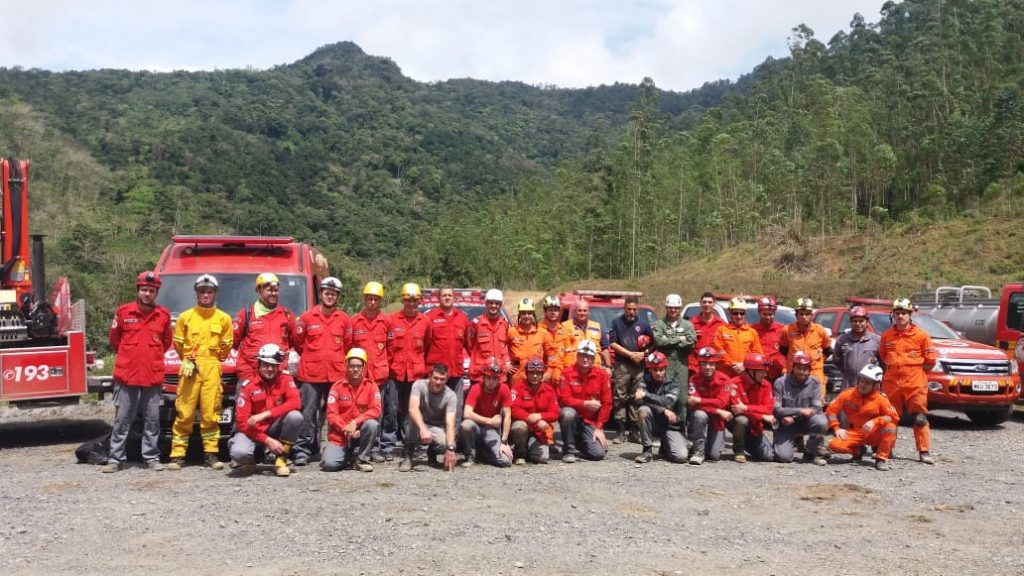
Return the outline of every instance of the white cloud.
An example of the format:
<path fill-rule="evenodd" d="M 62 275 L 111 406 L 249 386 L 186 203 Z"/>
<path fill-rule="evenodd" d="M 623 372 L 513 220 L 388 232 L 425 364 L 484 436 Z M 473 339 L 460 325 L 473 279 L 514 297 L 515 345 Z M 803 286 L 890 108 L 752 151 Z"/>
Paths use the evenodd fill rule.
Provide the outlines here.
<path fill-rule="evenodd" d="M 846 29 L 855 11 L 875 22 L 882 0 L 776 0 L 762 3 L 745 0 L 521 0 L 517 2 L 446 0 L 181 0 L 173 3 L 160 0 L 75 2 L 71 0 L 39 0 L 12 4 L 5 12 L 6 30 L 0 32 L 0 65 L 60 70 L 102 68 L 150 69 L 154 70 L 268 67 L 298 60 L 321 45 L 351 39 L 368 53 L 391 58 L 411 77 L 423 81 L 463 77 L 575 86 L 620 82 L 634 83 L 650 75 L 661 88 L 684 90 L 724 77 L 734 78 L 752 69 L 767 56 L 784 57 L 790 28 L 806 22 L 824 43 L 838 30 Z"/>

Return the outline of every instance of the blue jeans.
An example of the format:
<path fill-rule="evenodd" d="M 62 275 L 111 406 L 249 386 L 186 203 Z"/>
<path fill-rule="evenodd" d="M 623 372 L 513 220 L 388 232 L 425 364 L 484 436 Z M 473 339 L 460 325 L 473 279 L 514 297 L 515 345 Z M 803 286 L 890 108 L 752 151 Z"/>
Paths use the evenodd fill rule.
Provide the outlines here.
<path fill-rule="evenodd" d="M 397 417 L 398 407 L 398 399 L 396 382 L 389 378 L 386 383 L 380 388 L 382 411 L 380 419 L 380 433 L 378 439 L 377 448 L 374 452 L 385 454 L 393 454 L 398 441 L 398 421 Z"/>

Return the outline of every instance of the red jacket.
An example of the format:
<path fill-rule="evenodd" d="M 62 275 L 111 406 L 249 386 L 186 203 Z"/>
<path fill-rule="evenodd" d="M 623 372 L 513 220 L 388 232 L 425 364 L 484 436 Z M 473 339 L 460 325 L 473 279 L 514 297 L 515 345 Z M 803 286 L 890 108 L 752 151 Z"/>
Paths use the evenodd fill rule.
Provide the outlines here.
<path fill-rule="evenodd" d="M 424 314 L 418 312 L 412 317 L 407 317 L 402 310 L 391 315 L 388 320 L 389 326 L 386 343 L 390 364 L 389 376 L 396 381 L 410 382 L 427 377 L 428 373 L 425 361 L 426 346 L 430 330 L 430 322 Z"/>
<path fill-rule="evenodd" d="M 610 376 L 602 369 L 593 367 L 586 376 L 580 374 L 577 366 L 573 365 L 562 372 L 561 381 L 558 391 L 558 398 L 561 406 L 574 408 L 586 423 L 591 425 L 598 429 L 603 429 L 604 424 L 609 418 L 612 408 L 612 396 L 610 382 Z M 596 414 L 588 414 L 583 407 L 584 400 L 597 399 L 602 404 Z"/>
<path fill-rule="evenodd" d="M 291 376 L 282 371 L 273 382 L 267 384 L 258 376 L 245 381 L 236 396 L 236 421 L 237 429 L 256 442 L 263 444 L 268 437 L 267 431 L 272 424 L 290 411 L 302 409 L 299 392 Z M 251 427 L 247 424 L 250 417 L 268 410 L 271 412 L 272 417 Z"/>
<path fill-rule="evenodd" d="M 368 363 L 366 371 L 371 379 L 379 386 L 386 385 L 389 374 L 389 358 L 387 348 L 388 319 L 384 313 L 379 313 L 371 320 L 361 311 L 350 318 L 349 326 L 350 334 L 348 340 L 351 347 L 359 347 L 366 351 L 368 358 Z"/>
<path fill-rule="evenodd" d="M 347 378 L 345 355 L 349 349 L 349 318 L 342 310 L 335 310 L 329 315 L 324 314 L 321 306 L 316 306 L 303 314 L 297 319 L 294 346 L 301 355 L 296 376 L 299 381 L 318 383 L 331 383 Z"/>
<path fill-rule="evenodd" d="M 710 423 L 717 430 L 723 430 L 726 422 L 713 412 L 718 409 L 726 410 L 730 405 L 733 386 L 733 380 L 721 371 L 716 371 L 714 376 L 710 381 L 706 380 L 700 371 L 690 378 L 689 395 L 701 398 L 700 404 L 693 406 L 689 410 L 703 410 L 709 415 Z"/>
<path fill-rule="evenodd" d="M 164 354 L 173 343 L 173 332 L 171 326 L 169 310 L 157 305 L 149 313 L 144 313 L 140 310 L 137 302 L 130 302 L 121 306 L 116 310 L 109 333 L 109 342 L 116 354 L 113 376 L 118 382 L 126 385 L 144 387 L 161 385 L 164 379 Z"/>
<path fill-rule="evenodd" d="M 482 314 L 471 321 L 468 338 L 468 346 L 470 353 L 470 377 L 475 383 L 482 377 L 482 368 L 486 360 L 493 356 L 497 358 L 499 363 L 503 367 L 509 362 L 508 343 L 508 324 L 500 314 L 493 320 L 489 319 L 487 314 Z"/>
<path fill-rule="evenodd" d="M 357 430 L 365 421 L 378 418 L 382 412 L 381 398 L 379 389 L 371 379 L 365 375 L 357 388 L 353 389 L 347 378 L 340 380 L 333 385 L 328 395 L 326 412 L 328 424 L 328 441 L 343 447 L 348 447 L 348 437 L 341 432 L 349 423 L 355 421 Z"/>
<path fill-rule="evenodd" d="M 716 314 L 712 314 L 711 320 L 703 323 L 699 314 L 689 319 L 693 326 L 698 339 L 692 348 L 689 360 L 689 374 L 699 373 L 699 363 L 697 357 L 699 350 L 704 347 L 713 346 L 718 327 L 727 323 Z"/>
<path fill-rule="evenodd" d="M 463 360 L 466 353 L 466 345 L 469 326 L 468 316 L 462 311 L 453 307 L 451 315 L 447 317 L 440 307 L 435 307 L 424 314 L 430 322 L 430 329 L 427 344 L 426 362 L 428 371 L 433 364 L 444 364 L 448 369 L 448 378 L 458 378 L 463 376 L 464 372 Z"/>
<path fill-rule="evenodd" d="M 785 356 L 781 354 L 779 343 L 781 334 L 784 329 L 783 325 L 775 321 L 766 327 L 760 321 L 751 325 L 758 334 L 764 355 L 769 364 L 767 369 L 769 381 L 773 381 L 785 372 L 786 364 L 786 360 Z"/>
<path fill-rule="evenodd" d="M 561 412 L 555 390 L 547 382 L 542 382 L 535 393 L 524 378 L 513 378 L 511 414 L 513 421 L 526 421 L 531 414 L 537 413 L 541 415 L 541 419 L 553 427 Z M 542 432 L 539 435 L 535 425 L 529 425 L 530 430 L 541 440 L 546 440 Z"/>
<path fill-rule="evenodd" d="M 774 414 L 774 400 L 771 381 L 764 379 L 756 383 L 745 371 L 734 379 L 733 393 L 730 405 L 741 403 L 747 406 L 746 413 L 750 423 L 748 429 L 752 435 L 757 436 L 763 434 L 764 428 L 763 415 Z"/>
<path fill-rule="evenodd" d="M 293 340 L 297 332 L 294 314 L 286 307 L 279 304 L 269 313 L 257 318 L 255 312 L 255 306 L 251 305 L 239 311 L 233 323 L 233 347 L 238 350 L 237 365 L 248 367 L 251 373 L 255 373 L 257 364 L 256 357 L 259 350 L 266 343 L 277 343 L 286 354 L 293 346 Z M 248 316 L 248 323 L 246 326 L 246 316 Z"/>

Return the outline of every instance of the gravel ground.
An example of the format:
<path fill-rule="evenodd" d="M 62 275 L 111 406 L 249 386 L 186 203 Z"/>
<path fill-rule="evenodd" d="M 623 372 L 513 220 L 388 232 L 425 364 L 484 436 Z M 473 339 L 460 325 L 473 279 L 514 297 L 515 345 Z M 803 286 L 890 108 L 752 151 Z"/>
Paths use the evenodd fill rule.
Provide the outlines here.
<path fill-rule="evenodd" d="M 697 467 L 657 461 L 641 466 L 632 463 L 638 445 L 614 446 L 606 461 L 494 469 L 482 465 L 449 473 L 422 464 L 413 473 L 399 474 L 396 462 L 378 466 L 374 473 L 323 473 L 312 465 L 283 480 L 269 471 L 246 479 L 191 466 L 179 472 L 153 472 L 136 467 L 107 476 L 93 466 L 75 464 L 74 450 L 80 442 L 103 432 L 110 415 L 109 403 L 31 412 L 0 408 L 0 573 L 7 574 L 341 574 L 686 574 L 695 569 L 729 574 L 1020 574 L 1024 500 L 1021 488 L 1023 420 L 1020 416 L 1000 427 L 980 430 L 953 413 L 939 412 L 932 416 L 936 467 L 915 462 L 911 430 L 901 427 L 892 470 L 884 474 L 838 457 L 828 466 L 718 462 Z"/>

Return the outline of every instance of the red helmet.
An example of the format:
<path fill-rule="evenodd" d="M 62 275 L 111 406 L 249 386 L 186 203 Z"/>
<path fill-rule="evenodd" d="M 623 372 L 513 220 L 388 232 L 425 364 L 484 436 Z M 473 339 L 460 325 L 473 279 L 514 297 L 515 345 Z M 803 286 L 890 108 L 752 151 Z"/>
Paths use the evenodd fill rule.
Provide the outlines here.
<path fill-rule="evenodd" d="M 849 316 L 851 319 L 857 317 L 868 318 L 868 313 L 866 309 L 862 306 L 856 306 L 851 308 L 849 312 Z"/>
<path fill-rule="evenodd" d="M 651 345 L 651 339 L 647 334 L 642 334 L 637 337 L 637 345 L 639 350 L 644 350 Z"/>
<path fill-rule="evenodd" d="M 698 352 L 698 358 L 699 362 L 710 362 L 717 363 L 721 361 L 721 357 L 718 351 L 712 347 L 703 347 Z"/>
<path fill-rule="evenodd" d="M 486 375 L 500 375 L 502 371 L 501 366 L 496 357 L 489 357 L 485 362 L 483 369 L 483 373 Z"/>
<path fill-rule="evenodd" d="M 646 368 L 650 369 L 655 368 L 664 368 L 668 366 L 668 359 L 662 352 L 656 351 L 648 355 L 645 360 Z"/>
<path fill-rule="evenodd" d="M 803 351 L 798 351 L 793 355 L 792 362 L 794 365 L 798 365 L 811 366 L 813 362 L 810 355 Z"/>
<path fill-rule="evenodd" d="M 138 287 L 148 286 L 157 289 L 161 288 L 161 281 L 158 275 L 153 271 L 144 271 L 137 276 L 136 285 Z"/>
<path fill-rule="evenodd" d="M 528 372 L 544 372 L 545 368 L 544 363 L 539 357 L 533 357 L 525 364 L 525 370 Z"/>
<path fill-rule="evenodd" d="M 759 298 L 757 304 L 758 310 L 777 310 L 777 303 L 776 299 L 772 296 L 764 296 Z"/>
<path fill-rule="evenodd" d="M 767 370 L 767 362 L 762 353 L 750 353 L 745 356 L 743 363 L 744 369 L 751 370 Z"/>

